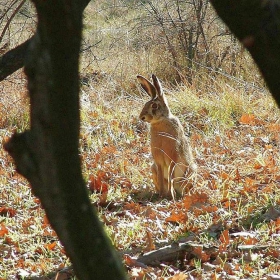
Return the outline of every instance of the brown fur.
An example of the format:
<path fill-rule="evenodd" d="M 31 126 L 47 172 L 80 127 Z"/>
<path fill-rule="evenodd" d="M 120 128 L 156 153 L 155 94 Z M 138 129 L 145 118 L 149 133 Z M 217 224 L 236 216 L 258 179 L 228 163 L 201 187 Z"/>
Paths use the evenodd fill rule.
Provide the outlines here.
<path fill-rule="evenodd" d="M 141 76 L 137 76 L 138 80 L 145 92 L 149 94 L 152 99 L 146 103 L 139 116 L 141 120 L 148 122 L 151 126 L 151 150 L 154 161 L 152 167 L 153 181 L 157 191 L 161 196 L 166 197 L 174 196 L 173 189 L 180 195 L 184 194 L 186 188 L 190 188 L 191 184 L 188 179 L 196 173 L 197 167 L 193 157 L 191 148 L 189 143 L 189 139 L 185 136 L 183 127 L 178 118 L 171 113 L 160 83 L 156 76 L 152 74 L 153 84 L 145 78 Z"/>

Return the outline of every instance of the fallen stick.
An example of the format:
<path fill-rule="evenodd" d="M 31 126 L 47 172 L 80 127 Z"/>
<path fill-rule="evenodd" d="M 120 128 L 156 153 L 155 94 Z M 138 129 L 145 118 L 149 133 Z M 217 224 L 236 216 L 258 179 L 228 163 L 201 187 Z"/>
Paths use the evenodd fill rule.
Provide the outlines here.
<path fill-rule="evenodd" d="M 202 247 L 202 250 L 210 254 L 213 252 L 213 247 L 206 247 L 199 244 L 196 244 L 187 242 L 185 243 L 174 243 L 170 245 L 144 254 L 138 257 L 137 261 L 146 265 L 155 266 L 159 265 L 162 262 L 169 262 L 171 261 L 183 259 L 184 257 L 187 253 L 189 254 L 199 247 Z"/>

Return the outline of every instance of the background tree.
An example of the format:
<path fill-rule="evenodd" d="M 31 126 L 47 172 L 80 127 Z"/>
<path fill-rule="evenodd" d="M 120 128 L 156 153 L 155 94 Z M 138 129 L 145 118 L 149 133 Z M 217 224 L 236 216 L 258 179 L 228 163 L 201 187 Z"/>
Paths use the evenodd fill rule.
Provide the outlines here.
<path fill-rule="evenodd" d="M 280 51 L 280 3 L 276 0 L 267 1 L 257 0 L 236 1 L 224 0 L 210 0 L 219 15 L 248 50 L 258 66 L 272 94 L 280 107 Z"/>
<path fill-rule="evenodd" d="M 80 122 L 79 111 L 79 76 L 78 72 L 82 25 L 82 12 L 89 1 L 63 0 L 59 1 L 55 0 L 48 1 L 34 0 L 38 15 L 38 25 L 36 34 L 29 44 L 25 70 L 28 80 L 31 108 L 31 129 L 20 134 L 14 134 L 5 147 L 14 159 L 19 172 L 28 179 L 31 184 L 34 194 L 39 197 L 52 226 L 55 230 L 73 264 L 78 279 L 126 279 L 125 275 L 119 259 L 98 218 L 90 202 L 84 181 L 82 177 L 78 146 Z"/>
<path fill-rule="evenodd" d="M 223 24 L 219 21 L 208 0 L 175 1 L 171 0 L 160 1 L 155 0 L 147 1 L 96 1 L 96 12 L 92 13 L 91 23 L 104 14 L 105 26 L 101 17 L 99 23 L 93 26 L 93 34 L 83 41 L 84 56 L 94 58 L 95 68 L 103 68 L 103 62 L 115 56 L 121 57 L 120 52 L 124 52 L 131 55 L 137 52 L 141 56 L 145 55 L 150 60 L 156 57 L 156 53 L 161 53 L 161 59 L 150 64 L 148 72 L 156 72 L 163 79 L 168 79 L 171 83 L 187 80 L 188 83 L 193 83 L 197 80 L 201 80 L 201 76 L 210 74 L 214 76 L 217 72 L 226 72 L 233 76 L 248 76 L 248 73 L 243 73 L 244 68 L 240 66 L 245 55 L 240 45 Z M 0 61 L 0 80 L 5 78 L 23 64 L 23 56 L 21 51 L 29 41 L 22 42 L 23 37 L 19 42 L 17 49 L 13 50 L 11 46 L 8 52 L 4 53 Z M 135 69 L 131 69 L 131 72 L 146 72 L 140 65 Z M 119 67 L 120 63 L 116 60 L 112 67 Z M 126 18 L 127 13 L 133 14 L 133 18 Z M 125 62 L 128 68 L 130 59 L 125 58 Z M 86 24 L 83 33 L 87 32 Z M 109 36 L 104 35 L 108 32 Z M 10 19 L 9 15 L 6 20 Z"/>
<path fill-rule="evenodd" d="M 162 39 L 166 46 L 171 58 L 172 65 L 178 71 L 179 75 L 185 72 L 188 82 L 192 84 L 192 74 L 193 68 L 196 68 L 195 62 L 202 62 L 209 66 L 214 68 L 219 65 L 210 65 L 214 61 L 210 59 L 210 45 L 211 35 L 206 33 L 208 26 L 208 20 L 212 20 L 217 15 L 215 15 L 209 11 L 209 0 L 173 1 L 156 1 L 151 0 L 147 1 L 140 1 L 147 12 L 143 25 L 149 28 L 149 26 L 157 26 L 160 31 Z"/>

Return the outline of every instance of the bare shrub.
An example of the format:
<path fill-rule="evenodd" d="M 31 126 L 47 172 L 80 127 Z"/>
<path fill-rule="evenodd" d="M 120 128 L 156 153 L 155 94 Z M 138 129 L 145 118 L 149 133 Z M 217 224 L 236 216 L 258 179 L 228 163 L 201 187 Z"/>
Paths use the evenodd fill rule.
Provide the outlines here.
<path fill-rule="evenodd" d="M 162 79 L 176 84 L 180 82 L 201 86 L 201 82 L 206 90 L 212 83 L 214 77 L 235 84 L 244 84 L 250 83 L 259 86 L 263 86 L 262 80 L 247 52 L 243 48 L 222 22 L 217 17 L 208 0 L 193 0 L 189 1 L 171 0 L 144 0 L 142 1 L 99 1 L 98 3 L 90 4 L 86 11 L 84 35 L 83 71 L 87 72 L 104 71 L 122 83 L 126 90 L 130 91 L 129 86 L 134 78 L 135 73 L 146 74 L 155 73 Z"/>
<path fill-rule="evenodd" d="M 8 50 L 16 46 L 32 36 L 34 34 L 35 28 L 36 19 L 34 10 L 32 5 L 30 1 L 22 0 L 16 0 L 12 1 L 0 0 L 0 54 L 4 53 Z"/>

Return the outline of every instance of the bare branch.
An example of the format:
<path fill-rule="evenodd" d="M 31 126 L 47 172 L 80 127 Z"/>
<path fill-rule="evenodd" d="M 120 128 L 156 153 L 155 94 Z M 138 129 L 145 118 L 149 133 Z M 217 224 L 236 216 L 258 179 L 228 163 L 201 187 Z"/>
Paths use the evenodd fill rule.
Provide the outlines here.
<path fill-rule="evenodd" d="M 0 43 L 1 43 L 8 28 L 11 22 L 21 8 L 24 4 L 26 1 L 27 0 L 23 0 L 13 12 L 9 19 L 7 21 L 4 27 L 0 36 Z"/>

